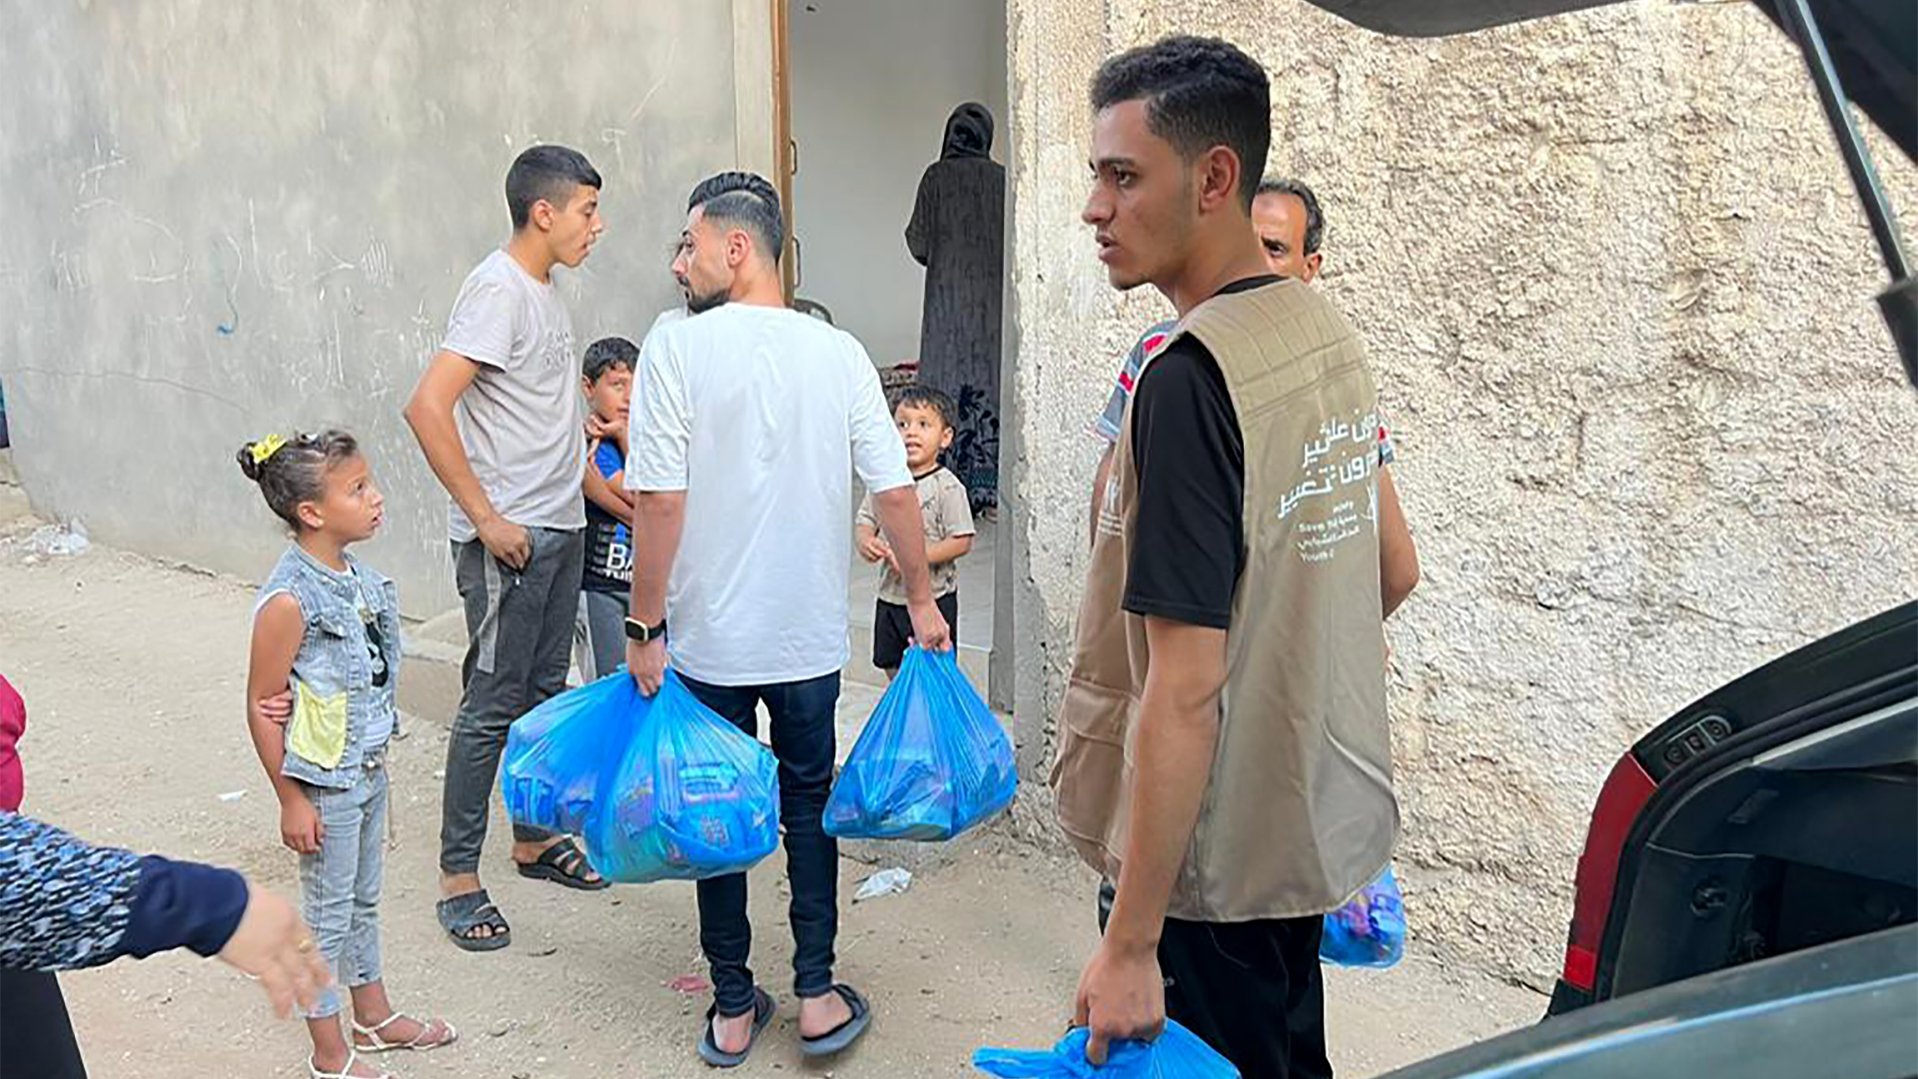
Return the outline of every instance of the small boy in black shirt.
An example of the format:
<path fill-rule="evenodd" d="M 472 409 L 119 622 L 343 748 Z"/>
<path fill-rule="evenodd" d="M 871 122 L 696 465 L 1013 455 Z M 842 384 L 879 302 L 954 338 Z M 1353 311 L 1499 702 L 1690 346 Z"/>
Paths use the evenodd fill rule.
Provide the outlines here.
<path fill-rule="evenodd" d="M 586 552 L 581 581 L 581 611 L 575 656 L 584 680 L 590 682 L 614 672 L 624 660 L 625 644 L 624 628 L 633 571 L 632 501 L 623 484 L 628 417 L 639 348 L 623 337 L 606 337 L 592 343 L 584 353 L 582 387 L 589 406 L 589 463 L 582 483 L 587 515 Z"/>

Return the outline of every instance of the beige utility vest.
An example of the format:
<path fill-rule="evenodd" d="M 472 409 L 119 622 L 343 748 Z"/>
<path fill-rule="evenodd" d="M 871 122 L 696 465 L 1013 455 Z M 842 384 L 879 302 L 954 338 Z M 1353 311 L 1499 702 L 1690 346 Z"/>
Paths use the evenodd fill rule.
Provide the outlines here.
<path fill-rule="evenodd" d="M 1227 673 L 1217 750 L 1200 816 L 1167 912 L 1183 920 L 1223 922 L 1316 915 L 1336 908 L 1379 874 L 1389 861 L 1398 825 L 1385 698 L 1377 510 L 1379 416 L 1363 349 L 1345 319 L 1313 288 L 1293 280 L 1215 297 L 1190 311 L 1171 338 L 1192 334 L 1212 353 L 1222 371 L 1245 443 L 1244 561 L 1227 636 Z M 1136 530 L 1168 524 L 1138 519 L 1130 405 L 1104 497 L 1079 623 L 1074 662 L 1059 722 L 1059 750 L 1052 774 L 1060 823 L 1087 864 L 1117 880 L 1125 852 L 1135 760 L 1133 730 L 1150 661 L 1143 620 L 1121 608 Z"/>

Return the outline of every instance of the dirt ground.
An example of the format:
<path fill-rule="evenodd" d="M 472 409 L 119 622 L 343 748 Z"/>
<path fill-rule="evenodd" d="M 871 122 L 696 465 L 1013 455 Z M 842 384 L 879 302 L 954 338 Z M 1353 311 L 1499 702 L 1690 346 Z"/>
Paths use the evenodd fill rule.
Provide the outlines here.
<path fill-rule="evenodd" d="M 244 734 L 241 703 L 250 591 L 245 585 L 104 549 L 29 562 L 17 520 L 0 540 L 0 667 L 29 701 L 26 810 L 94 841 L 236 866 L 267 887 L 296 894 L 295 858 L 277 844 L 275 804 Z M 706 1002 L 667 985 L 701 970 L 691 885 L 655 885 L 584 894 L 519 880 L 507 870 L 503 819 L 496 819 L 486 867 L 491 889 L 516 927 L 514 946 L 492 956 L 460 953 L 440 936 L 432 910 L 444 715 L 415 721 L 393 754 L 395 833 L 383 910 L 388 982 L 400 1007 L 443 1014 L 461 1027 L 462 1042 L 440 1053 L 387 1061 L 399 1075 L 418 1077 L 674 1077 L 706 1074 L 691 1050 Z M 803 1064 L 796 1048 L 778 859 L 753 873 L 759 976 L 785 999 L 780 1018 L 742 1076 L 802 1074 L 866 1077 L 965 1075 L 977 1045 L 1047 1045 L 1062 1031 L 1080 964 L 1095 939 L 1089 873 L 988 831 L 944 868 L 919 875 L 908 893 L 843 907 L 839 976 L 868 990 L 878 1018 L 866 1043 L 826 1068 Z M 100 1079 L 302 1076 L 306 1039 L 297 1024 L 274 1021 L 256 989 L 220 964 L 172 954 L 63 978 L 92 1073 Z M 1543 997 L 1413 955 L 1395 971 L 1331 971 L 1328 1016 L 1335 1062 L 1345 1076 L 1372 1075 L 1537 1018 Z M 844 860 L 845 897 L 871 867 Z"/>

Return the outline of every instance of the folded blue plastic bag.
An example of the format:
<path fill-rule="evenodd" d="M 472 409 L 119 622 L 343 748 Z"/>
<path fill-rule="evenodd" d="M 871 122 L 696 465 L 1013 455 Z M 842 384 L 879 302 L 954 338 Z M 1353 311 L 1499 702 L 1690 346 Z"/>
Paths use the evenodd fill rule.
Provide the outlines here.
<path fill-rule="evenodd" d="M 972 1062 L 977 1069 L 1002 1079 L 1239 1079 L 1241 1073 L 1235 1066 L 1179 1023 L 1168 1020 L 1164 1032 L 1153 1042 L 1125 1041 L 1111 1044 L 1105 1066 L 1095 1068 L 1086 1060 L 1087 1029 L 1075 1028 L 1050 1050 L 1016 1050 L 983 1048 L 975 1052 Z"/>
<path fill-rule="evenodd" d="M 550 699 L 511 724 L 504 756 L 502 785 L 508 812 L 514 822 L 568 834 L 579 833 L 606 780 L 622 758 L 646 705 L 625 670 Z"/>
<path fill-rule="evenodd" d="M 779 841 L 777 760 L 767 748 L 701 704 L 674 673 L 669 672 L 659 693 L 650 702 L 635 695 L 640 713 L 618 762 L 589 809 L 581 832 L 595 868 L 609 880 L 625 883 L 702 879 L 745 871 L 772 852 Z"/>
<path fill-rule="evenodd" d="M 1321 961 L 1344 966 L 1383 968 L 1393 966 L 1402 959 L 1406 934 L 1406 922 L 1401 894 L 1392 870 L 1389 866 L 1382 875 L 1341 908 L 1324 916 L 1320 955 Z"/>
<path fill-rule="evenodd" d="M 835 837 L 927 841 L 949 840 L 1004 809 L 1014 797 L 1018 781 L 1013 746 L 1001 725 L 961 671 L 953 652 L 932 653 L 914 646 L 907 650 L 897 677 L 878 704 L 840 772 L 824 811 L 824 830 Z"/>

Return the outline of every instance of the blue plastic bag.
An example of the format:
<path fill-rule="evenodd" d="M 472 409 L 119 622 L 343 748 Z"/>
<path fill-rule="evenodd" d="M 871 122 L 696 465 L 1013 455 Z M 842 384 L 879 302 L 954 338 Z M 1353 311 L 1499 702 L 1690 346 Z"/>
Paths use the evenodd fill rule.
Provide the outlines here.
<path fill-rule="evenodd" d="M 973 1066 L 988 1074 L 1006 1079 L 1240 1079 L 1240 1072 L 1234 1065 L 1177 1022 L 1168 1020 L 1164 1032 L 1153 1042 L 1130 1041 L 1116 1042 L 1109 1047 L 1107 1064 L 1095 1069 L 1086 1059 L 1087 1029 L 1075 1028 L 1050 1050 L 1016 1050 L 983 1048 L 974 1053 Z"/>
<path fill-rule="evenodd" d="M 1338 965 L 1381 968 L 1393 966 L 1402 959 L 1406 934 L 1406 924 L 1401 894 L 1392 870 L 1389 865 L 1380 877 L 1337 911 L 1325 914 L 1320 953 L 1321 961 Z"/>
<path fill-rule="evenodd" d="M 961 671 L 954 652 L 933 653 L 914 646 L 906 651 L 899 674 L 876 708 L 837 778 L 824 812 L 824 830 L 835 837 L 929 841 L 950 840 L 1006 807 L 1015 795 L 1017 780 L 1013 746 L 1005 731 Z"/>
<path fill-rule="evenodd" d="M 674 673 L 669 672 L 659 693 L 649 701 L 634 694 L 639 713 L 623 752 L 587 814 L 581 832 L 595 868 L 609 880 L 626 883 L 702 879 L 745 871 L 772 852 L 779 842 L 777 759 L 766 747 L 701 704 Z M 623 672 L 613 677 L 631 681 Z"/>
<path fill-rule="evenodd" d="M 568 834 L 579 834 L 607 779 L 624 754 L 645 707 L 630 676 L 624 670 L 550 699 L 511 724 L 505 751 L 502 784 L 508 813 L 514 822 Z"/>

